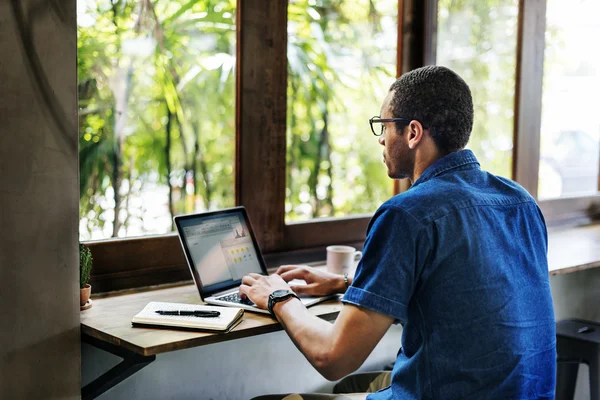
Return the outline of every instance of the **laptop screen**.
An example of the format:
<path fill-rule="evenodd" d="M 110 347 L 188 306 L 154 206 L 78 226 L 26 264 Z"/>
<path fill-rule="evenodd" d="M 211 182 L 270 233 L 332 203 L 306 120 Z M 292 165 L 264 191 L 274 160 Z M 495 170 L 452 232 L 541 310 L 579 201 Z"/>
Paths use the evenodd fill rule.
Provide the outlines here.
<path fill-rule="evenodd" d="M 252 273 L 264 273 L 262 266 L 263 261 L 242 208 L 219 212 L 180 217 L 176 217 L 177 226 L 188 261 L 195 270 L 201 282 L 203 297 L 220 290 L 239 285 L 243 276 Z"/>

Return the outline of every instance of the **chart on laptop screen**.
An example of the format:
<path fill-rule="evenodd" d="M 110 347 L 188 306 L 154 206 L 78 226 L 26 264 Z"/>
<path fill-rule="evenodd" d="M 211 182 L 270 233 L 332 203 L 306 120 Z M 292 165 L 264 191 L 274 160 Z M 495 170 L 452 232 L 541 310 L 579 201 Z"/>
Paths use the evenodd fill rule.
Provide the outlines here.
<path fill-rule="evenodd" d="M 195 268 L 200 276 L 203 286 L 207 286 L 230 280 L 236 281 L 251 272 L 260 273 L 261 269 L 253 243 L 244 221 L 240 220 L 240 216 L 225 216 L 206 220 L 201 220 L 191 225 L 183 227 L 186 242 Z"/>

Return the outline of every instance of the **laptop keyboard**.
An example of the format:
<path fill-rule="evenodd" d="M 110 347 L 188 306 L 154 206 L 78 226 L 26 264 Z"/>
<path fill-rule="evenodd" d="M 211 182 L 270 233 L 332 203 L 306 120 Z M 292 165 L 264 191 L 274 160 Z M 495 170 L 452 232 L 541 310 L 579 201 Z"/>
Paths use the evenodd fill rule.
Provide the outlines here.
<path fill-rule="evenodd" d="M 250 299 L 242 300 L 238 292 L 235 292 L 228 295 L 222 296 L 217 298 L 217 301 L 218 300 L 235 303 L 254 306 L 255 305 Z"/>

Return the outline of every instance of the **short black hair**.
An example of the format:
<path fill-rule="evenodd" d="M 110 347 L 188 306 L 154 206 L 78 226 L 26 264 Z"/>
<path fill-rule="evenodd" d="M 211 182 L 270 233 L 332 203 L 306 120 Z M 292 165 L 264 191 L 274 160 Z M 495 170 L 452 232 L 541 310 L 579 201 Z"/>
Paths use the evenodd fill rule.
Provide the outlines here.
<path fill-rule="evenodd" d="M 418 120 L 427 129 L 438 148 L 441 152 L 448 153 L 463 149 L 468 142 L 473 124 L 473 104 L 470 89 L 464 80 L 452 70 L 442 66 L 425 66 L 404 74 L 391 85 L 390 91 L 394 91 L 393 97 L 390 102 L 390 110 L 394 118 L 402 117 Z M 402 129 L 407 124 L 398 124 L 398 128 Z"/>

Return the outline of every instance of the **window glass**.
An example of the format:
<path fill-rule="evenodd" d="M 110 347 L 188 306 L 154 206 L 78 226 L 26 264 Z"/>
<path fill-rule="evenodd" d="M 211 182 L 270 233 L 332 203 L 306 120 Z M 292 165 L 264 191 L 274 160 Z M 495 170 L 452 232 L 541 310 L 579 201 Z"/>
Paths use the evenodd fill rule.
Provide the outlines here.
<path fill-rule="evenodd" d="M 439 0 L 438 11 L 437 64 L 447 66 L 460 75 L 471 88 L 474 105 L 474 126 L 467 148 L 473 150 L 483 168 L 495 174 L 511 178 L 512 169 L 513 129 L 517 36 L 518 26 L 518 0 L 467 0 L 461 1 Z"/>
<path fill-rule="evenodd" d="M 80 201 L 80 240 L 164 233 L 171 231 L 173 215 L 234 205 L 235 85 L 235 0 L 164 0 L 144 1 L 78 0 L 78 33 Z"/>
<path fill-rule="evenodd" d="M 397 0 L 291 0 L 288 7 L 287 189 L 286 198 L 286 221 L 296 221 L 322 217 L 340 217 L 348 215 L 374 212 L 380 204 L 391 196 L 393 186 L 382 160 L 382 148 L 370 131 L 368 119 L 379 113 L 381 104 L 396 76 Z"/>
<path fill-rule="evenodd" d="M 590 49 L 590 43 L 596 43 L 600 38 L 600 22 L 597 17 L 600 12 L 600 2 L 584 0 L 549 0 L 547 4 L 547 19 L 542 106 L 542 117 L 538 197 L 543 199 L 592 194 L 598 191 L 600 124 L 597 96 L 600 91 L 600 52 Z"/>

